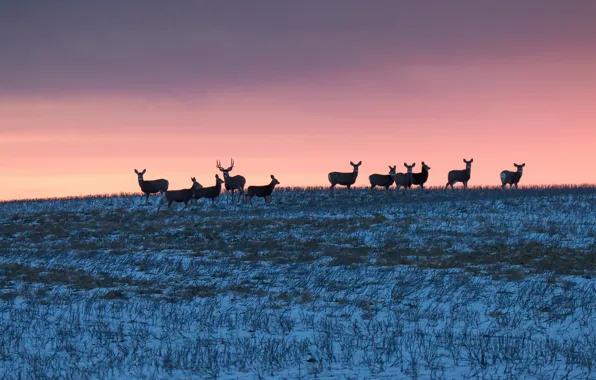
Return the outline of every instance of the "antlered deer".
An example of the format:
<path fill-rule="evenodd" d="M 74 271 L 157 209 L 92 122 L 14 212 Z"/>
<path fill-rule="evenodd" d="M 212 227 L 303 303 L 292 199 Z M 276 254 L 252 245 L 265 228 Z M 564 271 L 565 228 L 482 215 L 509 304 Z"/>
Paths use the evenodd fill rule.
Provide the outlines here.
<path fill-rule="evenodd" d="M 270 184 L 262 186 L 248 186 L 246 194 L 246 198 L 252 205 L 252 198 L 256 196 L 256 197 L 260 197 L 264 198 L 266 203 L 269 203 L 271 199 L 271 195 L 276 185 L 281 183 L 271 174 L 271 180 Z"/>
<path fill-rule="evenodd" d="M 164 203 L 167 202 L 169 208 L 173 202 L 182 203 L 187 207 L 189 201 L 191 201 L 194 193 L 197 187 L 200 185 L 193 176 L 191 179 L 193 183 L 190 189 L 172 190 L 166 191 L 164 195 L 161 199 L 158 207 L 157 211 L 158 213 Z"/>
<path fill-rule="evenodd" d="M 396 166 L 389 166 L 390 169 L 389 174 L 385 175 L 379 174 L 373 174 L 369 176 L 369 180 L 371 185 L 371 193 L 376 186 L 385 187 L 387 195 L 389 195 L 389 190 L 390 186 L 394 183 L 394 176 L 396 172 Z"/>
<path fill-rule="evenodd" d="M 226 169 L 224 169 L 218 159 L 216 163 L 216 167 L 222 172 L 224 177 L 225 189 L 231 192 L 231 200 L 233 203 L 234 197 L 234 191 L 238 189 L 239 195 L 239 200 L 242 198 L 240 198 L 244 193 L 244 188 L 246 180 L 242 175 L 230 176 L 229 174 L 232 170 L 234 166 L 234 161 L 231 157 L 231 166 Z"/>
<path fill-rule="evenodd" d="M 358 174 L 359 165 L 363 164 L 361 160 L 358 164 L 354 164 L 351 160 L 350 162 L 353 168 L 353 173 L 332 172 L 328 174 L 328 179 L 331 184 L 330 190 L 333 197 L 334 192 L 334 187 L 337 185 L 342 185 L 347 187 L 350 192 L 351 187 L 356 181 Z"/>
<path fill-rule="evenodd" d="M 404 162 L 404 167 L 408 168 L 406 173 L 397 173 L 393 175 L 396 186 L 396 192 L 399 192 L 400 187 L 404 187 L 404 191 L 411 188 L 413 181 L 412 170 L 416 164 L 408 165 L 408 164 Z M 406 192 L 403 193 L 406 194 Z"/>
<path fill-rule="evenodd" d="M 420 173 L 413 173 L 412 175 L 412 179 L 413 185 L 417 185 L 419 186 L 421 191 L 423 190 L 424 186 L 428 179 L 430 167 L 425 164 L 425 162 L 422 162 L 422 168 Z"/>
<path fill-rule="evenodd" d="M 149 202 L 149 195 L 157 193 L 163 193 L 167 191 L 169 186 L 169 182 L 166 179 L 148 180 L 147 181 L 143 179 L 143 175 L 147 172 L 145 168 L 141 173 L 135 169 L 134 171 L 138 176 L 138 182 L 142 192 L 146 195 L 146 204 L 150 203 Z"/>
<path fill-rule="evenodd" d="M 470 180 L 471 176 L 471 169 L 473 158 L 468 161 L 465 159 L 462 160 L 466 163 L 466 170 L 453 170 L 448 173 L 448 181 L 445 188 L 446 190 L 450 185 L 453 190 L 454 184 L 458 182 L 462 182 L 465 190 L 467 190 L 468 181 Z"/>
<path fill-rule="evenodd" d="M 224 182 L 217 174 L 215 175 L 216 181 L 215 186 L 209 187 L 204 187 L 195 189 L 194 194 L 194 198 L 198 200 L 198 199 L 203 198 L 212 199 L 212 205 L 214 205 L 215 198 L 219 197 L 221 190 L 221 186 Z"/>
<path fill-rule="evenodd" d="M 502 190 L 504 190 L 506 185 L 509 184 L 509 187 L 515 186 L 516 189 L 518 189 L 518 183 L 522 177 L 523 171 L 524 166 L 525 168 L 525 163 L 519 165 L 514 162 L 514 166 L 518 169 L 516 172 L 505 170 L 501 172 L 500 176 L 502 184 Z"/>

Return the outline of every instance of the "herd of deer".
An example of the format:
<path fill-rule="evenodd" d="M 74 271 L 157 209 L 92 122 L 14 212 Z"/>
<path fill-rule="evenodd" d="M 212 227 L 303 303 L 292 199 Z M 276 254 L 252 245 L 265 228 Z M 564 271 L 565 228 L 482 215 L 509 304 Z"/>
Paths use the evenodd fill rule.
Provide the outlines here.
<path fill-rule="evenodd" d="M 389 166 L 389 174 L 373 174 L 369 176 L 371 192 L 377 186 L 384 187 L 388 195 L 389 189 L 395 182 L 397 192 L 402 187 L 410 190 L 413 185 L 419 186 L 421 191 L 428 179 L 430 167 L 423 160 L 421 172 L 413 173 L 412 171 L 416 164 L 409 165 L 405 162 L 406 173 L 396 173 L 396 166 Z M 352 173 L 332 172 L 328 174 L 328 179 L 331 184 L 330 190 L 332 195 L 336 185 L 342 185 L 347 187 L 349 192 L 352 185 L 354 185 L 358 176 L 358 170 L 363 161 L 356 163 L 350 162 L 353 168 Z M 448 179 L 445 189 L 449 187 L 453 188 L 456 183 L 462 182 L 465 190 L 471 177 L 471 170 L 473 159 L 468 160 L 462 159 L 466 166 L 465 170 L 451 170 L 448 174 Z M 501 172 L 500 177 L 503 191 L 506 186 L 518 188 L 518 184 L 522 176 L 524 163 L 520 165 L 513 163 L 517 170 L 516 172 L 505 170 Z"/>
<path fill-rule="evenodd" d="M 234 202 L 234 192 L 239 191 L 238 201 L 243 195 L 246 201 L 252 203 L 252 197 L 264 198 L 266 203 L 270 202 L 272 193 L 276 185 L 281 183 L 271 174 L 271 181 L 268 185 L 256 186 L 249 186 L 245 193 L 244 188 L 247 180 L 241 175 L 231 176 L 230 173 L 234 166 L 234 160 L 231 158 L 231 166 L 224 169 L 218 159 L 216 166 L 223 174 L 223 181 L 216 173 L 215 178 L 216 182 L 214 186 L 204 187 L 191 176 L 192 185 L 189 189 L 175 190 L 168 190 L 169 183 L 166 179 L 150 180 L 144 180 L 145 169 L 140 172 L 135 169 L 141 190 L 146 195 L 146 203 L 148 203 L 150 194 L 162 193 L 163 195 L 159 202 L 158 211 L 166 201 L 169 207 L 174 202 L 184 203 L 186 207 L 190 201 L 196 201 L 201 198 L 210 199 L 212 203 L 220 196 L 222 183 L 231 194 L 230 201 Z M 395 182 L 397 192 L 400 188 L 409 189 L 414 185 L 419 185 L 421 192 L 428 179 L 430 167 L 423 162 L 421 172 L 417 173 L 412 172 L 416 164 L 409 165 L 405 163 L 406 173 L 396 173 L 396 166 L 389 166 L 389 174 L 373 174 L 369 176 L 371 192 L 377 186 L 384 187 L 388 195 L 389 189 Z M 347 186 L 348 192 L 356 181 L 362 160 L 356 164 L 350 161 L 353 168 L 353 172 L 332 172 L 328 174 L 328 179 L 331 184 L 330 190 L 333 197 L 335 185 Z M 471 170 L 473 159 L 467 160 L 463 158 L 466 168 L 462 170 L 451 170 L 448 174 L 448 179 L 445 189 L 449 187 L 453 188 L 456 183 L 461 182 L 466 190 L 471 176 Z M 522 176 L 525 163 L 520 165 L 513 163 L 518 170 L 514 172 L 506 170 L 501 172 L 500 177 L 503 191 L 506 186 L 518 188 L 518 184 Z"/>
<path fill-rule="evenodd" d="M 227 168 L 223 168 L 218 160 L 215 165 L 223 174 L 223 181 L 216 173 L 214 186 L 204 187 L 197 181 L 195 177 L 191 177 L 192 184 L 189 189 L 175 190 L 169 190 L 169 183 L 166 179 L 150 180 L 144 180 L 143 176 L 146 172 L 146 169 L 140 172 L 135 169 L 141 191 L 146 195 L 146 203 L 148 203 L 150 194 L 162 193 L 163 197 L 159 200 L 158 213 L 163 204 L 167 202 L 169 208 L 173 202 L 182 203 L 187 207 L 189 202 L 203 198 L 208 199 L 214 204 L 216 198 L 220 196 L 222 184 L 224 184 L 226 190 L 231 192 L 231 201 L 234 201 L 234 191 L 238 190 L 240 198 L 243 194 L 246 200 L 252 204 L 252 197 L 259 197 L 264 198 L 266 203 L 270 202 L 272 193 L 276 185 L 281 183 L 271 174 L 271 181 L 268 185 L 258 186 L 249 186 L 245 193 L 244 188 L 247 180 L 241 175 L 233 176 L 229 175 L 234 166 L 234 162 L 232 158 L 231 166 Z"/>

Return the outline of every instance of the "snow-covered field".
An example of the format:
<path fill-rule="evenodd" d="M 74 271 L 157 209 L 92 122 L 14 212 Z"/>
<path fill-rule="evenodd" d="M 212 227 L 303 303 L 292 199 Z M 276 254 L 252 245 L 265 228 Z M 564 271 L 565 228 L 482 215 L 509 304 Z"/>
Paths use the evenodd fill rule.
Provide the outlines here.
<path fill-rule="evenodd" d="M 124 196 L 0 203 L 0 378 L 231 378 L 439 378 L 451 379 L 474 378 L 596 378 L 596 188 L 592 187 L 532 188 L 504 193 L 494 189 L 446 192 L 438 190 L 386 198 L 381 190 L 372 197 L 368 190 L 338 191 L 334 199 L 323 189 L 279 189 L 268 207 L 255 199 L 255 205 L 229 204 L 225 195 L 215 208 L 204 202 L 185 210 L 180 204 L 156 215 L 156 201 L 146 207 L 140 196 Z"/>

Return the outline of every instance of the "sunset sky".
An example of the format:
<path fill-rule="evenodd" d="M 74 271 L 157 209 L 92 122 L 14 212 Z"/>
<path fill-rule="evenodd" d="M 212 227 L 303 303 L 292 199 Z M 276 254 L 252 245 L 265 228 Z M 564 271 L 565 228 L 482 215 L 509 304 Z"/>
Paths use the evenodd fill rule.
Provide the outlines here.
<path fill-rule="evenodd" d="M 448 170 L 465 168 L 462 158 L 474 158 L 471 185 L 497 185 L 501 169 L 515 170 L 513 162 L 526 163 L 522 184 L 596 183 L 596 0 L 410 1 L 380 0 L 254 1 L 133 1 L 107 0 L 94 2 L 70 1 L 2 1 L 0 9 L 0 199 L 139 191 L 134 169 L 147 169 L 146 179 L 168 178 L 171 189 L 188 188 L 193 175 L 204 185 L 213 185 L 218 157 L 226 165 L 233 156 L 237 164 L 232 174 L 244 174 L 248 184 L 267 184 L 271 173 L 284 185 L 326 185 L 329 171 L 352 171 L 349 162 L 363 160 L 357 185 L 367 185 L 369 173 L 388 173 L 388 165 L 426 162 L 431 168 L 429 185 L 445 185 Z"/>

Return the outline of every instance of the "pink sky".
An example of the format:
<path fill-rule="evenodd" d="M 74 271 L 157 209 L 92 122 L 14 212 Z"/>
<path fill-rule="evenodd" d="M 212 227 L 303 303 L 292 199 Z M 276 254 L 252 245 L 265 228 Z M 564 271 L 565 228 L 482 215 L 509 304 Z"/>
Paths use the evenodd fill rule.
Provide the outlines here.
<path fill-rule="evenodd" d="M 111 77 L 109 65 L 102 73 L 113 86 L 105 86 L 90 73 L 54 72 L 66 82 L 62 87 L 39 65 L 38 72 L 46 87 L 24 80 L 22 88 L 9 81 L 14 90 L 0 91 L 0 199 L 8 199 L 139 191 L 133 169 L 147 169 L 146 179 L 167 178 L 172 189 L 189 187 L 193 175 L 204 185 L 213 184 L 216 158 L 226 164 L 232 156 L 236 162 L 235 173 L 246 176 L 248 184 L 266 184 L 273 173 L 286 186 L 327 185 L 328 171 L 350 171 L 349 161 L 363 161 L 357 185 L 368 185 L 368 174 L 388 172 L 388 165 L 416 162 L 419 170 L 421 160 L 431 166 L 429 185 L 445 185 L 448 170 L 465 168 L 461 158 L 474 158 L 471 185 L 498 185 L 501 169 L 514 170 L 513 162 L 526 163 L 522 184 L 596 183 L 596 127 L 596 52 L 584 48 L 584 43 L 573 44 L 553 41 L 553 46 L 538 43 L 536 49 L 524 45 L 508 50 L 506 37 L 494 45 L 504 53 L 440 52 L 445 60 L 419 53 L 418 58 L 405 60 L 393 54 L 384 54 L 379 46 L 347 63 L 340 60 L 318 69 L 320 62 L 304 62 L 315 68 L 302 74 L 298 71 L 276 72 L 274 77 L 255 71 L 242 78 L 209 83 L 208 90 L 198 91 L 201 83 L 182 84 L 176 77 L 134 91 L 125 78 Z M 142 58 L 130 59 L 143 69 Z M 25 75 L 9 64 L 15 75 Z M 246 65 L 260 63 L 247 60 Z"/>

